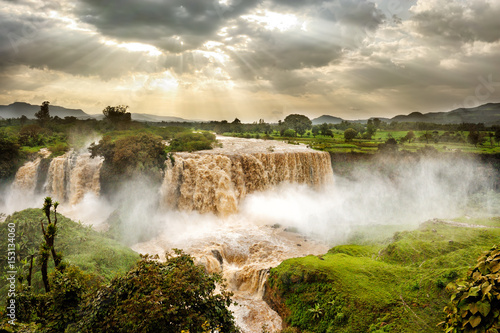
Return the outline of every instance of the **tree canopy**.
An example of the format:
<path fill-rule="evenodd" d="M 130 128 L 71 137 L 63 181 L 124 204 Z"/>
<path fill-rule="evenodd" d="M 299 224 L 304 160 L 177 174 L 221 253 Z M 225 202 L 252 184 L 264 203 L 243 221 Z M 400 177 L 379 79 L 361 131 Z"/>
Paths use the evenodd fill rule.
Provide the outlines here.
<path fill-rule="evenodd" d="M 286 117 L 284 121 L 284 125 L 289 128 L 294 129 L 297 134 L 301 135 L 305 134 L 306 131 L 312 127 L 312 123 L 310 119 L 307 117 L 303 115 L 297 114 L 291 114 Z"/>
<path fill-rule="evenodd" d="M 46 124 L 50 119 L 49 104 L 51 102 L 47 101 L 44 101 L 41 106 L 41 107 L 40 111 L 36 112 L 35 115 L 35 116 L 42 126 Z"/>
<path fill-rule="evenodd" d="M 114 279 L 109 286 L 101 288 L 85 305 L 82 312 L 82 320 L 68 332 L 176 332 L 187 331 L 191 333 L 216 331 L 223 332 L 238 332 L 233 316 L 228 307 L 231 303 L 231 293 L 227 291 L 222 283 L 221 276 L 217 274 L 207 274 L 202 266 L 198 266 L 194 264 L 193 258 L 179 250 L 175 250 L 174 253 L 167 253 L 166 262 L 160 262 L 154 257 L 145 256 L 136 266 L 125 275 Z M 221 286 L 220 293 L 216 293 L 216 285 Z"/>
<path fill-rule="evenodd" d="M 123 105 L 120 105 L 116 106 L 107 106 L 103 111 L 105 118 L 111 122 L 131 121 L 131 113 L 127 112 L 128 106 Z"/>

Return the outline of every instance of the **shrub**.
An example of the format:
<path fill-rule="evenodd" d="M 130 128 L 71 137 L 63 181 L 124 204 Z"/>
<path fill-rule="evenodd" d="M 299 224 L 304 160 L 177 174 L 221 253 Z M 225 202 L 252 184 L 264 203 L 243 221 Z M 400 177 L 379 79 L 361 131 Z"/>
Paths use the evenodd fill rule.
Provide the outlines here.
<path fill-rule="evenodd" d="M 479 258 L 476 266 L 467 273 L 467 277 L 462 280 L 458 280 L 455 284 L 451 284 L 448 288 L 454 291 L 449 304 L 445 309 L 447 315 L 446 320 L 442 323 L 445 327 L 446 332 L 482 332 L 493 333 L 500 329 L 500 246 L 495 246 L 490 251 L 486 252 Z"/>

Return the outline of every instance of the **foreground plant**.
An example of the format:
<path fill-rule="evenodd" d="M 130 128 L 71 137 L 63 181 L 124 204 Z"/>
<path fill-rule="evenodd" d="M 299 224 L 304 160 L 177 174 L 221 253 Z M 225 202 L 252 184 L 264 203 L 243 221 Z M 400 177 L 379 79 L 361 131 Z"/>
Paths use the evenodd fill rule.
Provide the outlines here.
<path fill-rule="evenodd" d="M 455 284 L 450 284 L 447 288 L 454 291 L 450 304 L 444 310 L 447 314 L 446 321 L 441 323 L 445 328 L 446 333 L 451 332 L 456 333 L 460 332 L 497 333 L 500 329 L 500 246 L 495 246 L 490 251 L 486 252 L 479 258 L 476 266 L 468 272 L 466 279 L 457 281 Z"/>

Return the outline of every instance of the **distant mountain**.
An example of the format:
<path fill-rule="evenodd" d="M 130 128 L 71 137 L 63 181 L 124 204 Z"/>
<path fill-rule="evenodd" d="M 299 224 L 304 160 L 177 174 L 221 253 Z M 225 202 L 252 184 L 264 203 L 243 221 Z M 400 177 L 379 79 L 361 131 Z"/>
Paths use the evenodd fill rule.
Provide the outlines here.
<path fill-rule="evenodd" d="M 165 116 L 161 116 L 142 113 L 132 113 L 132 119 L 137 121 L 154 122 L 163 122 L 161 121 L 170 122 L 190 122 L 193 120 L 187 120 L 179 117 Z"/>
<path fill-rule="evenodd" d="M 325 123 L 330 124 L 339 124 L 344 120 L 341 118 L 328 115 L 324 115 L 319 117 L 311 120 L 313 125 L 317 125 Z"/>
<path fill-rule="evenodd" d="M 9 105 L 0 105 L 0 117 L 5 118 L 18 118 L 24 115 L 31 119 L 35 119 L 35 113 L 40 110 L 40 105 L 33 105 L 28 103 L 20 102 L 16 102 Z M 49 111 L 51 116 L 57 116 L 63 118 L 67 116 L 71 116 L 79 118 L 89 118 L 90 116 L 80 109 L 70 109 L 58 106 L 53 105 L 49 105 Z"/>
<path fill-rule="evenodd" d="M 397 121 L 398 122 L 423 122 L 443 124 L 477 123 L 483 123 L 488 126 L 496 124 L 500 124 L 500 103 L 490 103 L 472 108 L 461 108 L 446 112 L 441 112 L 427 113 L 423 114 L 419 112 L 413 112 L 407 115 L 399 115 L 389 120 L 391 122 Z"/>

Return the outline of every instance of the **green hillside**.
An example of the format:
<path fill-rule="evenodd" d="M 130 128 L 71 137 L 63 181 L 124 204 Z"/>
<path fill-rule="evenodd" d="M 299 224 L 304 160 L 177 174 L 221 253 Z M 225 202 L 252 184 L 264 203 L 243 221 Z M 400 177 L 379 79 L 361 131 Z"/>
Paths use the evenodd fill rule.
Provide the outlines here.
<path fill-rule="evenodd" d="M 382 242 L 368 242 L 334 247 L 326 255 L 289 259 L 271 271 L 267 284 L 265 299 L 282 317 L 287 327 L 286 332 L 443 332 L 442 328 L 435 326 L 446 318 L 443 309 L 451 297 L 445 287 L 452 281 L 464 276 L 468 269 L 474 265 L 479 255 L 500 242 L 500 217 L 480 220 L 469 220 L 465 223 L 449 223 L 442 221 L 428 221 L 416 231 L 395 233 L 392 238 Z M 474 224 L 480 224 L 488 227 L 475 227 Z"/>

